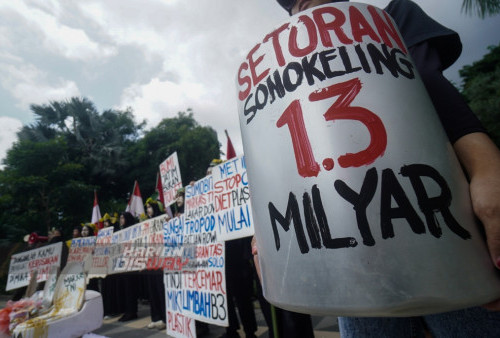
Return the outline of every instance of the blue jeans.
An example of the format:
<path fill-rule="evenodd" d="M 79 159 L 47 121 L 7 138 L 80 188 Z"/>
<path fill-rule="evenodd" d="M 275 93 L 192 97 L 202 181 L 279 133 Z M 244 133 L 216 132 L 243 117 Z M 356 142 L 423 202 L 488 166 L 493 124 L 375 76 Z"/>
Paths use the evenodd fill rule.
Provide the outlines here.
<path fill-rule="evenodd" d="M 480 307 L 474 307 L 467 309 L 444 313 L 419 317 L 397 318 L 371 318 L 349 317 L 339 317 L 339 327 L 342 338 L 353 337 L 405 337 L 424 337 L 424 329 L 426 326 L 434 338 L 443 337 L 451 337 L 455 338 L 462 337 L 466 338 L 473 337 L 500 337 L 500 312 L 492 312 Z"/>

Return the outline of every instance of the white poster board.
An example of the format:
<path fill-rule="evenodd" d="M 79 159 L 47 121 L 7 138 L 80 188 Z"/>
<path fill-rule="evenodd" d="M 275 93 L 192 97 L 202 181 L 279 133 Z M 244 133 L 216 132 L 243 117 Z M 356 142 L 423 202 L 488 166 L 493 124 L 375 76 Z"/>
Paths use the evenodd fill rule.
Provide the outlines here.
<path fill-rule="evenodd" d="M 87 237 L 83 237 L 77 238 L 72 239 L 67 260 L 67 263 L 78 262 L 82 263 L 84 268 L 85 273 L 89 271 L 92 265 L 93 257 L 93 253 L 96 243 L 96 236 L 91 236 Z"/>
<path fill-rule="evenodd" d="M 165 207 L 168 207 L 175 202 L 175 198 L 177 190 L 183 187 L 179 163 L 178 161 L 177 152 L 174 152 L 163 162 L 159 165 L 164 199 L 163 203 Z"/>
<path fill-rule="evenodd" d="M 182 284 L 182 274 L 180 271 L 176 272 L 171 272 L 164 274 L 166 314 L 166 324 L 167 326 L 166 331 L 167 335 L 178 338 L 196 338 L 196 333 L 195 320 L 185 315 L 183 311 Z"/>
<path fill-rule="evenodd" d="M 62 242 L 53 244 L 17 254 L 11 256 L 11 260 L 6 288 L 7 291 L 28 285 L 29 281 L 30 272 L 36 270 L 37 272 L 37 282 L 45 281 L 49 276 L 52 266 L 60 267 L 61 260 Z"/>
<path fill-rule="evenodd" d="M 252 218 L 249 183 L 246 170 L 245 157 L 241 156 L 221 163 L 212 169 L 213 183 L 212 198 L 215 215 L 216 225 L 219 240 L 223 241 L 251 236 L 254 234 L 253 218 Z"/>
<path fill-rule="evenodd" d="M 92 264 L 89 273 L 89 278 L 104 277 L 108 272 L 108 268 L 110 253 L 112 237 L 114 231 L 113 227 L 105 227 L 107 228 L 100 229 L 97 235 L 95 248 L 94 253 L 92 259 Z"/>

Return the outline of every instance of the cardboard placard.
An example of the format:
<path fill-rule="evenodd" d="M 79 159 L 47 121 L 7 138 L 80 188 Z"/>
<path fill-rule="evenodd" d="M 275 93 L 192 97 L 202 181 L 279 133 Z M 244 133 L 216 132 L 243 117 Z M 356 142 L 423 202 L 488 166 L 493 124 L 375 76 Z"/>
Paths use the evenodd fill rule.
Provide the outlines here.
<path fill-rule="evenodd" d="M 87 237 L 83 237 L 77 238 L 72 239 L 67 260 L 67 263 L 78 262 L 82 263 L 84 267 L 84 271 L 87 272 L 89 271 L 92 265 L 94 249 L 96 245 L 96 236 L 91 236 Z"/>
<path fill-rule="evenodd" d="M 9 269 L 9 273 L 6 288 L 7 291 L 28 285 L 29 281 L 30 272 L 36 270 L 37 272 L 37 282 L 46 281 L 52 266 L 60 267 L 61 260 L 62 242 L 57 242 L 59 243 L 52 244 L 28 251 L 13 255 L 12 255 Z"/>
<path fill-rule="evenodd" d="M 163 190 L 164 201 L 164 206 L 167 207 L 174 203 L 177 190 L 183 187 L 179 164 L 178 161 L 177 153 L 175 152 L 159 165 L 160 171 L 161 179 Z"/>
<path fill-rule="evenodd" d="M 196 338 L 196 333 L 195 320 L 185 315 L 183 311 L 182 286 L 182 274 L 179 270 L 178 272 L 169 272 L 164 275 L 165 294 L 166 300 L 166 321 L 167 327 L 166 329 L 167 335 L 178 338 Z"/>
<path fill-rule="evenodd" d="M 254 234 L 254 229 L 251 209 L 250 192 L 249 184 L 246 169 L 245 156 L 235 158 L 231 159 L 218 165 L 212 169 L 213 183 L 213 201 L 216 224 L 216 229 L 220 240 L 223 241 L 251 236 Z"/>
<path fill-rule="evenodd" d="M 105 227 L 107 228 L 100 229 L 97 235 L 95 248 L 94 253 L 92 259 L 92 264 L 89 273 L 89 278 L 104 277 L 108 274 L 108 268 L 112 238 L 113 233 L 114 231 L 113 227 Z"/>

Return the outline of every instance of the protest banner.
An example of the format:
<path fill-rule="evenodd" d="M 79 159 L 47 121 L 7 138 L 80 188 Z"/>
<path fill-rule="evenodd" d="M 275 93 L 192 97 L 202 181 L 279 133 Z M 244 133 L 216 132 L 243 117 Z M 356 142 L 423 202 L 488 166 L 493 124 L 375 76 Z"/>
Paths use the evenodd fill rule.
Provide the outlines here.
<path fill-rule="evenodd" d="M 291 17 L 252 48 L 239 68 L 237 76 L 240 124 L 251 190 L 264 292 L 271 303 L 291 311 L 351 316 L 415 316 L 482 304 L 500 297 L 500 284 L 473 216 L 467 182 L 431 102 L 394 22 L 386 12 L 367 4 L 342 2 L 311 8 Z"/>
<path fill-rule="evenodd" d="M 93 253 L 96 243 L 96 236 L 90 236 L 86 237 L 74 238 L 72 239 L 67 260 L 67 263 L 77 262 L 81 262 L 83 264 L 85 273 L 89 271 L 92 265 L 93 259 Z"/>
<path fill-rule="evenodd" d="M 37 282 L 46 281 L 53 265 L 59 267 L 61 262 L 62 241 L 57 243 L 45 246 L 13 255 L 11 257 L 7 282 L 6 291 L 12 290 L 18 288 L 28 285 L 30 273 L 36 270 L 37 272 Z"/>
<path fill-rule="evenodd" d="M 183 242 L 183 259 L 187 260 L 182 272 L 182 307 L 184 314 L 192 318 L 215 325 L 228 326 L 226 285 L 225 278 L 225 243 L 218 240 L 215 228 L 215 218 L 212 214 L 204 217 L 185 219 Z"/>
<path fill-rule="evenodd" d="M 163 192 L 164 201 L 163 202 L 165 207 L 168 207 L 175 202 L 175 199 L 177 190 L 183 187 L 179 164 L 178 161 L 177 153 L 175 152 L 159 165 Z"/>
<path fill-rule="evenodd" d="M 161 265 L 166 272 L 173 271 L 181 271 L 188 262 L 189 258 L 184 256 L 184 251 L 185 247 L 184 242 L 185 218 L 183 214 L 164 223 L 164 256 L 155 264 Z"/>
<path fill-rule="evenodd" d="M 164 232 L 163 227 L 169 216 L 165 214 L 133 225 L 127 228 L 114 233 L 112 239 L 115 245 L 112 251 L 113 256 L 111 265 L 112 273 L 136 271 L 146 270 L 161 269 L 160 262 L 164 252 Z"/>
<path fill-rule="evenodd" d="M 142 255 L 136 255 L 136 248 L 144 249 L 144 239 L 142 236 L 141 227 L 141 223 L 137 223 L 126 228 L 113 233 L 112 238 L 112 247 L 111 252 L 112 256 L 109 274 L 120 273 L 143 270 L 146 266 L 146 258 Z"/>
<path fill-rule="evenodd" d="M 213 175 L 208 175 L 194 183 L 186 186 L 185 189 L 185 205 L 184 214 L 187 219 L 200 218 L 215 214 L 213 181 L 214 183 Z"/>
<path fill-rule="evenodd" d="M 216 227 L 219 240 L 223 241 L 250 236 L 254 235 L 254 229 L 251 209 L 250 192 L 244 155 L 221 163 L 212 169 L 213 183 L 213 189 L 211 193 L 213 209 L 215 213 Z"/>
<path fill-rule="evenodd" d="M 182 293 L 182 273 L 179 271 L 176 272 L 172 271 L 164 274 L 166 314 L 166 322 L 167 326 L 166 331 L 167 335 L 178 338 L 196 338 L 196 333 L 195 320 L 185 315 L 183 311 L 184 307 Z"/>
<path fill-rule="evenodd" d="M 92 264 L 89 273 L 89 278 L 105 277 L 108 272 L 108 265 L 110 254 L 110 249 L 113 232 L 113 227 L 105 227 L 107 228 L 100 229 L 97 235 L 95 247 L 94 252 L 92 259 Z"/>

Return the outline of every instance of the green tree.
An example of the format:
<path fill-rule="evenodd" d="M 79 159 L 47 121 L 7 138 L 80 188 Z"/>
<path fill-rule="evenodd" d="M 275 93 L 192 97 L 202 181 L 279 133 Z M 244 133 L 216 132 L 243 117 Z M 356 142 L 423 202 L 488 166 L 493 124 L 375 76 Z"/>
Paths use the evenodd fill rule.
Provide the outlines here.
<path fill-rule="evenodd" d="M 74 225 L 90 220 L 94 189 L 98 190 L 101 212 L 111 212 L 124 210 L 135 179 L 139 181 L 144 199 L 154 192 L 156 176 L 160 163 L 177 150 L 184 184 L 204 176 L 208 165 L 213 158 L 219 158 L 220 152 L 216 133 L 211 127 L 199 125 L 194 119 L 191 110 L 179 113 L 176 117 L 165 119 L 149 131 L 143 131 L 144 123 L 135 124 L 132 111 L 107 110 L 100 114 L 88 99 L 73 98 L 67 101 L 53 102 L 47 105 L 32 105 L 31 109 L 37 118 L 34 124 L 24 127 L 18 134 L 18 140 L 8 152 L 4 163 L 5 167 L 0 173 L 0 240 L 17 241 L 26 234 L 36 230 L 45 235 L 50 227 L 62 227 L 68 236 Z"/>
<path fill-rule="evenodd" d="M 60 137 L 51 140 L 40 142 L 35 142 L 28 140 L 19 140 L 8 152 L 5 161 L 5 168 L 0 173 L 0 221 L 1 233 L 5 235 L 5 239 L 17 241 L 26 234 L 36 230 L 45 235 L 51 227 L 61 227 L 67 230 L 84 218 L 82 206 L 86 202 L 84 196 L 94 188 L 82 180 L 83 165 L 70 161 L 68 155 L 68 146 L 64 139 Z"/>
<path fill-rule="evenodd" d="M 475 12 L 479 17 L 483 18 L 488 15 L 494 15 L 500 12 L 500 0 L 464 0 L 462 4 L 462 9 L 465 13 L 472 14 Z"/>
<path fill-rule="evenodd" d="M 154 191 L 156 174 L 159 170 L 159 165 L 171 154 L 176 151 L 178 155 L 182 178 L 184 185 L 188 184 L 191 180 L 197 180 L 205 176 L 207 168 L 212 159 L 220 157 L 220 147 L 215 130 L 207 126 L 200 126 L 193 117 L 193 112 L 189 109 L 185 112 L 179 112 L 176 117 L 163 119 L 158 125 L 145 133 L 143 137 L 129 150 L 133 158 L 133 168 L 129 176 L 130 182 L 138 178 L 141 188 L 141 193 L 149 194 Z"/>
<path fill-rule="evenodd" d="M 31 110 L 35 114 L 36 122 L 23 128 L 19 134 L 20 140 L 45 141 L 59 137 L 63 137 L 68 146 L 68 155 L 71 160 L 84 166 L 83 176 L 85 181 L 99 188 L 101 198 L 108 199 L 116 198 L 124 200 L 128 190 L 124 181 L 123 173 L 130 169 L 130 162 L 126 149 L 134 144 L 138 139 L 145 122 L 139 124 L 135 123 L 132 111 L 107 110 L 100 114 L 91 101 L 85 98 L 74 98 L 60 102 L 54 101 L 47 105 L 32 105 Z"/>
<path fill-rule="evenodd" d="M 472 110 L 476 113 L 483 124 L 488 130 L 494 142 L 500 147 L 500 44 L 497 46 L 489 46 L 489 52 L 482 59 L 470 65 L 465 66 L 458 72 L 463 81 L 461 91 Z"/>

